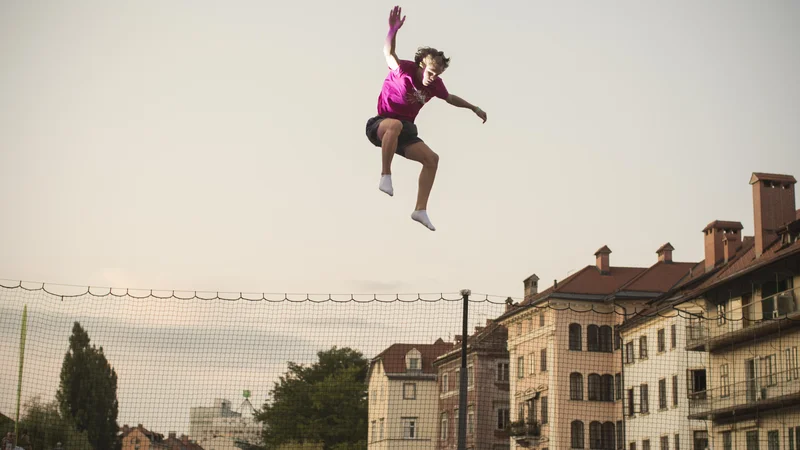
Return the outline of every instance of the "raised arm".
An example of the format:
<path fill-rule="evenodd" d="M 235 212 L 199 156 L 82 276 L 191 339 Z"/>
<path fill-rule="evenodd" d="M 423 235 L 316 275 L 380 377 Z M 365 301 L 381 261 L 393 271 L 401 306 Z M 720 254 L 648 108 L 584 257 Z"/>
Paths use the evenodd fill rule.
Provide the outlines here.
<path fill-rule="evenodd" d="M 401 8 L 396 5 L 390 13 L 389 20 L 389 30 L 384 45 L 383 51 L 388 65 L 391 70 L 396 70 L 399 66 L 399 61 L 395 52 L 396 36 L 397 32 L 402 26 L 405 20 L 405 16 L 401 17 Z"/>

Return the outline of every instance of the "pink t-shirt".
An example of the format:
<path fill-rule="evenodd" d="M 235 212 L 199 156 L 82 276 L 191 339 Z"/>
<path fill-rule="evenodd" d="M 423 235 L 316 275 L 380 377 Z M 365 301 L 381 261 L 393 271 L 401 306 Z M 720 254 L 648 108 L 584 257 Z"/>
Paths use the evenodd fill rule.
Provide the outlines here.
<path fill-rule="evenodd" d="M 448 92 L 441 78 L 436 78 L 432 84 L 427 87 L 415 79 L 418 66 L 413 61 L 399 60 L 399 66 L 396 70 L 390 71 L 385 80 L 378 99 L 378 115 L 385 117 L 408 121 L 413 123 L 421 108 L 434 96 L 445 100 L 448 96 Z"/>

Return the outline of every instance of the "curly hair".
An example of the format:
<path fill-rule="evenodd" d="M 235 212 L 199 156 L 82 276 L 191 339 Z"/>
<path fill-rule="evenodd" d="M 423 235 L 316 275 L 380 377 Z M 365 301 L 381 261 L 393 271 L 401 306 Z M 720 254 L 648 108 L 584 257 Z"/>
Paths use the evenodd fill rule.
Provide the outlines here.
<path fill-rule="evenodd" d="M 443 70 L 449 66 L 450 58 L 446 57 L 443 52 L 431 47 L 419 47 L 415 55 L 414 61 L 418 65 L 429 58 L 434 59 L 439 59 Z"/>

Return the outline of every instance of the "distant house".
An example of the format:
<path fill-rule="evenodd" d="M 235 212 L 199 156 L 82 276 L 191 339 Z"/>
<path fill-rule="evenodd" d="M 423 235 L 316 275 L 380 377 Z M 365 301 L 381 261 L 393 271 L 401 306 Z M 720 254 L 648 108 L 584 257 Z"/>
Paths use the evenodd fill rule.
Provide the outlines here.
<path fill-rule="evenodd" d="M 435 359 L 452 349 L 453 344 L 439 339 L 432 344 L 393 344 L 371 360 L 367 378 L 369 397 L 369 413 L 368 449 L 385 450 L 405 449 L 424 450 L 436 450 L 438 423 L 438 394 L 436 369 L 432 366 Z"/>
<path fill-rule="evenodd" d="M 509 354 L 507 348 L 507 330 L 496 322 L 488 320 L 485 327 L 476 327 L 474 334 L 467 339 L 467 415 L 465 439 L 467 448 L 496 450 L 509 448 L 509 440 L 506 428 L 510 419 L 509 390 Z M 457 335 L 453 347 L 446 353 L 435 360 L 433 364 L 437 371 L 439 384 L 438 403 L 438 423 L 437 450 L 457 449 L 459 422 L 462 336 Z"/>
<path fill-rule="evenodd" d="M 195 442 L 190 441 L 188 437 L 184 435 L 177 439 L 175 432 L 170 432 L 166 440 L 163 434 L 154 432 L 147 429 L 141 424 L 137 426 L 132 428 L 127 425 L 123 426 L 121 431 L 122 445 L 122 450 L 206 450 Z"/>

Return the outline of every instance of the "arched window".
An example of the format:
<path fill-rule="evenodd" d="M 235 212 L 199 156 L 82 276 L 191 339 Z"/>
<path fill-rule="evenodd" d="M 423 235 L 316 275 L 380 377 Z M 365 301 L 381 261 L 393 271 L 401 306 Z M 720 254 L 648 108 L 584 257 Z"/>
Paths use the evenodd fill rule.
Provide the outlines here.
<path fill-rule="evenodd" d="M 578 373 L 570 373 L 570 400 L 583 400 L 583 379 L 582 374 Z"/>
<path fill-rule="evenodd" d="M 599 332 L 599 351 L 604 352 L 613 352 L 612 348 L 613 344 L 612 338 L 613 332 L 610 326 L 605 325 L 600 327 Z"/>
<path fill-rule="evenodd" d="M 601 423 L 597 421 L 590 422 L 590 440 L 589 444 L 591 450 L 602 450 L 602 428 Z"/>
<path fill-rule="evenodd" d="M 573 323 L 569 325 L 569 350 L 580 351 L 582 350 L 582 332 L 581 325 L 577 323 Z"/>
<path fill-rule="evenodd" d="M 605 422 L 602 426 L 602 449 L 607 450 L 614 450 L 615 446 L 615 426 L 613 422 Z"/>
<path fill-rule="evenodd" d="M 599 326 L 591 324 L 587 328 L 587 347 L 588 351 L 593 352 L 600 351 L 599 340 Z"/>
<path fill-rule="evenodd" d="M 571 449 L 584 449 L 584 422 L 577 420 L 571 422 Z"/>
<path fill-rule="evenodd" d="M 602 376 L 601 398 L 599 399 L 602 401 L 613 401 L 614 385 L 614 378 L 611 374 L 607 374 Z"/>
<path fill-rule="evenodd" d="M 601 376 L 597 374 L 590 374 L 588 377 L 588 401 L 599 401 L 601 398 Z"/>

